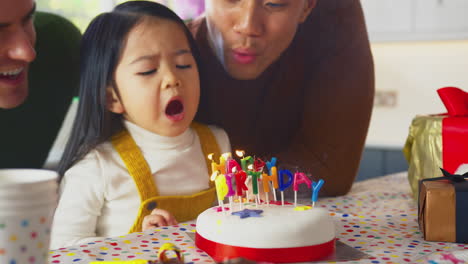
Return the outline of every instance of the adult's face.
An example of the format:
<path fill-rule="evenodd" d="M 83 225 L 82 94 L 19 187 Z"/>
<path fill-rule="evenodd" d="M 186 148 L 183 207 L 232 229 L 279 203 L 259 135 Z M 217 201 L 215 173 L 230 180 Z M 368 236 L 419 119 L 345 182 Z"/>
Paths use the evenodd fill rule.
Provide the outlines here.
<path fill-rule="evenodd" d="M 234 78 L 242 80 L 255 79 L 273 63 L 291 43 L 297 30 L 298 25 L 304 21 L 316 4 L 316 0 L 205 0 L 210 42 L 211 47 L 227 72 Z"/>
<path fill-rule="evenodd" d="M 36 36 L 33 24 L 33 16 L 35 9 L 35 4 L 33 0 L 1 0 L 0 3 L 0 108 L 13 108 L 23 103 L 28 94 L 28 71 L 29 63 L 35 59 L 35 52 L 34 48 Z"/>

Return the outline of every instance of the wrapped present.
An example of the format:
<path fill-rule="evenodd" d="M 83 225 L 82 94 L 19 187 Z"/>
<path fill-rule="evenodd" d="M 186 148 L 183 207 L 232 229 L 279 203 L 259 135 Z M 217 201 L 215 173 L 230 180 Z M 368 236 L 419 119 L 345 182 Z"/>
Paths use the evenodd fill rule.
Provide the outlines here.
<path fill-rule="evenodd" d="M 424 239 L 428 241 L 455 242 L 460 243 L 468 243 L 468 207 L 468 181 L 465 179 L 468 178 L 468 173 L 461 175 L 451 174 L 443 170 L 444 177 L 424 179 L 420 181 L 419 199 L 418 206 L 418 220 L 420 229 L 424 235 Z"/>
<path fill-rule="evenodd" d="M 436 115 L 417 116 L 413 119 L 403 151 L 409 164 L 408 175 L 409 182 L 415 199 L 418 197 L 418 184 L 421 179 L 436 177 L 441 176 L 439 168 L 443 166 L 449 173 L 454 173 L 458 166 L 463 163 L 468 163 L 468 93 L 458 88 L 452 87 L 445 87 L 437 91 L 442 101 L 447 109 L 448 114 Z"/>

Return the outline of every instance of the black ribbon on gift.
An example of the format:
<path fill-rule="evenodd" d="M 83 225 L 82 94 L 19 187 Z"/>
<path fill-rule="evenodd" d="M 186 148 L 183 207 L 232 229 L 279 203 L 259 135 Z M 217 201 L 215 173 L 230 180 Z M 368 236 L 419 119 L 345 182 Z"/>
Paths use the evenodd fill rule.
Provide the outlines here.
<path fill-rule="evenodd" d="M 454 185 L 456 200 L 455 198 L 456 206 L 456 243 L 468 243 L 468 185 L 468 172 L 461 175 L 457 174 L 452 174 L 445 170 L 441 168 L 440 169 L 445 177 L 429 178 L 421 180 L 420 184 L 425 181 L 430 181 L 447 180 Z"/>

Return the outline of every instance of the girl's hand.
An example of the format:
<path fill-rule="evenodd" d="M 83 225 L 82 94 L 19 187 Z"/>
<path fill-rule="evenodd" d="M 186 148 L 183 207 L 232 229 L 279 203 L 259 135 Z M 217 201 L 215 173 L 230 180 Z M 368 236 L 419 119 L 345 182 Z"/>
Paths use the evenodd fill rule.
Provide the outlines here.
<path fill-rule="evenodd" d="M 143 220 L 142 225 L 142 231 L 143 231 L 157 227 L 163 226 L 174 225 L 178 224 L 176 220 L 172 214 L 165 210 L 156 208 L 156 209 L 152 210 L 151 214 L 146 216 Z"/>

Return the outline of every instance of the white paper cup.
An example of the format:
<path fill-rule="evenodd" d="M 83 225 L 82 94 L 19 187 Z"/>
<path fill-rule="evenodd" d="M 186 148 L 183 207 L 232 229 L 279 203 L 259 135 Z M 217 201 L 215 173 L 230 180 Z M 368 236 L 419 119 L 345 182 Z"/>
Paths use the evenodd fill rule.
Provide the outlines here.
<path fill-rule="evenodd" d="M 49 249 L 50 229 L 53 215 L 57 202 L 57 173 L 53 171 L 34 169 L 0 169 L 0 263 L 13 264 L 46 264 Z"/>

